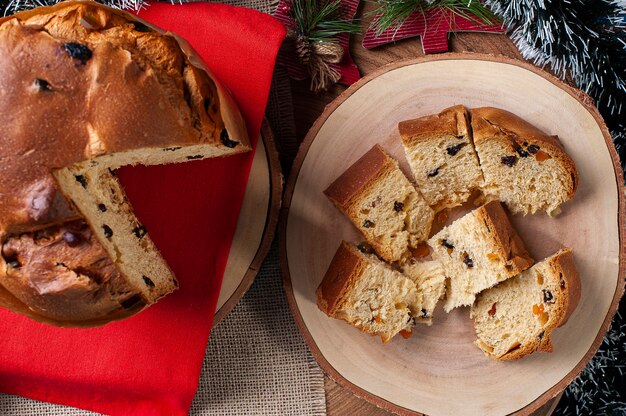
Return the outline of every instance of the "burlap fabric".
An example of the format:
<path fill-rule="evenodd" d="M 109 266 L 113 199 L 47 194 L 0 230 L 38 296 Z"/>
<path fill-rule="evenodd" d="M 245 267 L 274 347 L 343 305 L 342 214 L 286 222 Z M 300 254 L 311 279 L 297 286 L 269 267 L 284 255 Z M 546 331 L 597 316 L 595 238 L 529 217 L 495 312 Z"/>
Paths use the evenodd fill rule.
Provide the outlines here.
<path fill-rule="evenodd" d="M 212 332 L 203 365 L 198 390 L 189 415 L 309 415 L 314 416 L 326 414 L 323 373 L 309 352 L 290 314 L 281 282 L 276 241 L 273 246 L 251 288 L 231 312 Z M 276 68 L 266 114 L 276 137 L 282 160 L 288 163 L 293 157 L 297 148 L 289 82 L 283 69 Z M 73 416 L 96 415 L 94 413 L 68 407 L 40 402 L 16 396 L 0 394 L 0 416 Z M 269 0 L 228 0 L 223 3 L 253 8 L 266 13 L 273 13 L 278 2 Z"/>

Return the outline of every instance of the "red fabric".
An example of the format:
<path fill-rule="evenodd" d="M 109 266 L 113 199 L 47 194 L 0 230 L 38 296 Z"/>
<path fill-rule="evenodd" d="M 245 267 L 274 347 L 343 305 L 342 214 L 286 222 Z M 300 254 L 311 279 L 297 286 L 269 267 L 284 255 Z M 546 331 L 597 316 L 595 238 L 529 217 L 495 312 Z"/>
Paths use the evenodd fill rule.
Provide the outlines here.
<path fill-rule="evenodd" d="M 207 160 L 167 166 L 123 168 L 119 174 L 137 214 L 180 281 L 180 289 L 138 315 L 127 320 L 92 329 L 62 329 L 37 323 L 4 309 L 0 309 L 0 391 L 115 415 L 186 415 L 196 391 L 202 362 L 224 271 L 253 156 L 251 153 L 217 160 Z M 195 3 L 183 5 L 155 4 L 139 14 L 145 19 L 185 37 L 195 48 L 223 83 L 230 88 L 245 117 L 251 137 L 258 137 L 268 95 L 276 54 L 285 33 L 282 25 L 269 16 L 247 9 L 214 4 Z"/>

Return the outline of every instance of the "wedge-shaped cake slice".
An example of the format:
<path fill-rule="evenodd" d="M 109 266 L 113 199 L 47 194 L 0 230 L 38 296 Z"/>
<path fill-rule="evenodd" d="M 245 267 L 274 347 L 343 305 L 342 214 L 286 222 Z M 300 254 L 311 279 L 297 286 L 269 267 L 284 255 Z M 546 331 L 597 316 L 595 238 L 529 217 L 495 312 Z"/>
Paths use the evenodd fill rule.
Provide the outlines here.
<path fill-rule="evenodd" d="M 573 161 L 563 148 L 557 136 L 549 136 L 512 113 L 500 109 L 486 107 L 471 110 L 472 125 L 475 144 L 485 179 L 482 192 L 497 198 L 507 205 L 511 213 L 534 213 L 540 210 L 546 211 L 550 215 L 558 214 L 560 205 L 574 196 L 579 181 L 577 171 Z"/>
<path fill-rule="evenodd" d="M 400 169 L 397 162 L 386 154 L 379 145 L 375 145 L 328 187 L 324 193 L 352 222 L 381 257 L 389 262 L 403 261 L 411 257 L 411 250 L 428 237 L 435 214 Z"/>
<path fill-rule="evenodd" d="M 491 201 L 457 220 L 433 236 L 428 242 L 433 250 L 433 258 L 441 263 L 447 278 L 447 298 L 443 308 L 448 311 L 459 306 L 472 305 L 476 294 L 522 272 L 531 266 L 534 262 L 527 251 L 523 242 L 513 227 L 500 203 L 496 201 Z"/>
<path fill-rule="evenodd" d="M 487 356 L 500 360 L 514 360 L 537 351 L 552 352 L 551 334 L 557 328 L 564 325 L 577 306 L 580 296 L 580 280 L 575 267 L 573 253 L 567 248 L 540 262 L 521 274 L 479 294 L 472 308 L 475 329 L 478 339 L 475 344 L 483 350 Z"/>
<path fill-rule="evenodd" d="M 473 190 L 477 189 L 482 185 L 483 177 L 469 131 L 469 124 L 465 107 L 458 105 L 444 110 L 438 114 L 400 122 L 398 127 L 401 139 L 417 185 L 429 205 L 438 209 L 459 205 L 469 198 Z"/>
<path fill-rule="evenodd" d="M 383 342 L 387 342 L 399 332 L 406 337 L 410 335 L 415 322 L 415 316 L 421 314 L 422 304 L 420 295 L 413 281 L 379 260 L 375 256 L 360 252 L 355 246 L 343 241 L 337 251 L 317 291 L 317 304 L 320 310 L 331 317 L 344 320 L 365 333 L 380 336 Z"/>
<path fill-rule="evenodd" d="M 445 294 L 445 275 L 441 264 L 437 261 L 426 261 L 420 262 L 412 258 L 403 266 L 402 270 L 403 274 L 415 282 L 417 288 L 422 298 L 422 306 L 421 313 L 415 317 L 417 322 L 431 325 L 435 308 L 439 301 Z"/>

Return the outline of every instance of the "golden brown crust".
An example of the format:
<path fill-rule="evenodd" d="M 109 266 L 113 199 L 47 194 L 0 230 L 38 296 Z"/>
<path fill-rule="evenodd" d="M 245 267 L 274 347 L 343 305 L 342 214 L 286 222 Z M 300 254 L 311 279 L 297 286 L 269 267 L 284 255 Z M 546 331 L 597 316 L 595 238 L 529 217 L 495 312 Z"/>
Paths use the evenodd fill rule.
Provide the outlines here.
<path fill-rule="evenodd" d="M 413 147 L 417 143 L 424 140 L 428 140 L 435 136 L 441 136 L 450 135 L 460 137 L 465 137 L 468 133 L 468 116 L 467 109 L 461 105 L 457 105 L 443 110 L 439 114 L 426 116 L 410 120 L 401 121 L 398 125 L 398 130 L 401 138 L 406 146 Z"/>
<path fill-rule="evenodd" d="M 82 217 L 64 197 L 50 171 L 103 155 L 150 147 L 155 148 L 209 144 L 231 154 L 249 150 L 250 143 L 242 116 L 226 88 L 219 83 L 186 41 L 130 14 L 89 1 L 72 1 L 22 12 L 0 19 L 0 118 L 4 133 L 1 145 L 0 170 L 0 244 L 25 233 L 34 232 Z M 40 268 L 23 268 L 22 285 L 0 290 L 0 304 L 39 320 L 62 325 L 84 324 L 86 320 L 103 323 L 135 313 L 138 308 L 132 307 L 133 312 L 114 312 L 108 304 L 109 317 L 100 319 L 99 314 L 69 317 L 65 312 L 72 297 L 69 289 L 58 294 L 57 308 L 50 304 L 45 318 L 23 303 L 37 295 L 32 283 L 47 272 Z M 5 262 L 0 259 L 0 281 L 10 285 Z M 30 306 L 46 304 L 41 298 Z M 24 255 L 29 256 L 28 248 L 24 246 Z"/>
<path fill-rule="evenodd" d="M 380 145 L 376 144 L 331 184 L 324 192 L 327 197 L 341 209 L 345 211 L 349 209 L 351 202 L 354 198 L 362 193 L 394 162 L 384 151 Z"/>
<path fill-rule="evenodd" d="M 558 327 L 562 326 L 567 322 L 577 306 L 581 296 L 581 285 L 580 278 L 575 265 L 573 253 L 568 247 L 561 251 L 559 255 L 555 257 L 551 260 L 551 267 L 558 272 L 560 278 L 559 285 L 564 291 L 567 291 L 567 295 L 563 300 L 565 303 L 563 307 L 564 312 L 556 326 Z"/>
<path fill-rule="evenodd" d="M 482 141 L 493 139 L 511 141 L 513 152 L 522 146 L 524 142 L 536 145 L 543 149 L 552 157 L 560 161 L 570 175 L 572 184 L 568 189 L 568 198 L 574 197 L 579 181 L 578 173 L 573 161 L 565 151 L 558 137 L 548 135 L 526 121 L 514 114 L 501 109 L 490 107 L 483 107 L 470 110 L 473 139 L 475 146 L 479 146 Z"/>
<path fill-rule="evenodd" d="M 363 259 L 349 243 L 342 241 L 334 256 L 322 281 L 316 291 L 318 308 L 329 316 L 334 317 L 337 310 L 340 309 L 347 293 L 349 293 L 356 281 L 360 277 L 363 266 Z"/>
<path fill-rule="evenodd" d="M 477 215 L 485 224 L 491 232 L 494 239 L 494 247 L 500 248 L 502 256 L 507 259 L 507 271 L 514 275 L 519 273 L 533 265 L 534 261 L 528 252 L 523 242 L 511 224 L 505 211 L 500 202 L 495 200 L 487 203 L 478 210 Z"/>

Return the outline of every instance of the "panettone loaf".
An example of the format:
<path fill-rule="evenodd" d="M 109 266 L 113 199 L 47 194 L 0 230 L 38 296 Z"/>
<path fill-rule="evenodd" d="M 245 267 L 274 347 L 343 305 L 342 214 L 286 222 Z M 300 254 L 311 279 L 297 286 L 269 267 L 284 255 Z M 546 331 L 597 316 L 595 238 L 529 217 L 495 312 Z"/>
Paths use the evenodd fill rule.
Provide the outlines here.
<path fill-rule="evenodd" d="M 433 258 L 441 263 L 448 281 L 448 285 L 444 310 L 449 311 L 458 306 L 471 305 L 474 301 L 476 294 L 529 268 L 534 262 L 508 218 L 499 201 L 491 201 L 460 218 L 437 233 L 428 242 L 433 250 Z"/>
<path fill-rule="evenodd" d="M 442 208 L 459 205 L 469 198 L 473 190 L 477 189 L 482 185 L 483 177 L 472 141 L 466 107 L 459 105 L 444 110 L 438 114 L 400 122 L 398 126 L 399 133 L 418 188 L 430 206 L 438 210 Z"/>
<path fill-rule="evenodd" d="M 403 261 L 411 257 L 411 249 L 428 238 L 433 219 L 435 214 L 400 169 L 397 162 L 386 154 L 379 145 L 375 145 L 350 167 L 324 191 L 327 196 L 352 222 L 382 258 L 389 262 Z"/>
<path fill-rule="evenodd" d="M 412 281 L 379 260 L 376 256 L 360 252 L 355 246 L 343 241 L 336 252 L 326 273 L 316 292 L 317 296 L 317 304 L 320 310 L 331 317 L 344 320 L 367 334 L 380 336 L 383 342 L 387 342 L 401 331 L 405 337 L 410 335 L 415 322 L 415 316 L 421 314 L 421 297 Z"/>
<path fill-rule="evenodd" d="M 177 282 L 141 223 L 135 216 L 115 175 L 115 169 L 124 165 L 173 163 L 237 153 L 250 149 L 242 117 L 229 94 L 211 75 L 186 42 L 127 13 L 105 7 L 94 2 L 64 2 L 53 6 L 23 12 L 0 20 L 0 120 L 3 130 L 0 140 L 0 241 L 2 245 L 0 265 L 0 304 L 44 322 L 68 326 L 90 326 L 129 316 L 175 289 Z"/>
<path fill-rule="evenodd" d="M 575 266 L 572 252 L 568 249 L 563 249 L 552 256 L 536 264 L 519 275 L 479 294 L 472 308 L 472 315 L 478 340 L 475 342 L 489 357 L 500 360 L 510 360 L 517 359 L 537 351 L 552 352 L 551 335 L 554 329 L 564 324 L 577 306 L 580 296 L 580 281 Z"/>
<path fill-rule="evenodd" d="M 486 195 L 495 197 L 504 203 L 512 213 L 534 213 L 540 209 L 551 215 L 557 214 L 559 205 L 573 197 L 578 184 L 578 175 L 574 162 L 564 150 L 557 136 L 549 136 L 527 122 L 512 113 L 496 108 L 485 107 L 471 110 L 472 126 L 474 141 L 485 180 L 482 190 Z"/>

